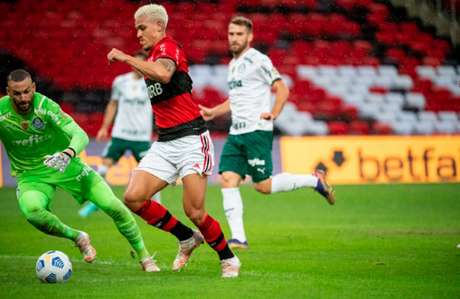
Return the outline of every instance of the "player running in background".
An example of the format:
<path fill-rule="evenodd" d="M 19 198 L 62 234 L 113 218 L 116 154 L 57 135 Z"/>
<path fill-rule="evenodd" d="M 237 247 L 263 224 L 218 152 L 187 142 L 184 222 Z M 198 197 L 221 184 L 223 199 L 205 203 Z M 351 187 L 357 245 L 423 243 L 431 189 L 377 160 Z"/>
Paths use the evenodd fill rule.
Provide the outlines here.
<path fill-rule="evenodd" d="M 188 64 L 182 47 L 165 32 L 169 18 L 164 7 L 160 5 L 150 4 L 139 7 L 134 16 L 137 36 L 143 49 L 151 52 L 147 62 L 128 55 L 117 49 L 112 49 L 107 56 L 110 62 L 120 61 L 132 66 L 144 75 L 155 115 L 156 125 L 159 131 L 159 139 L 154 143 L 149 151 L 132 174 L 124 198 L 126 205 L 150 224 L 173 234 L 180 241 L 178 254 L 173 264 L 173 270 L 178 271 L 184 266 L 193 250 L 205 240 L 217 253 L 221 261 L 222 277 L 235 277 L 239 275 L 240 262 L 230 249 L 218 222 L 205 211 L 205 196 L 207 185 L 207 177 L 211 174 L 213 166 L 213 144 L 198 107 L 191 97 L 192 81 L 188 74 Z M 178 221 L 164 206 L 151 200 L 151 196 L 170 184 L 174 184 L 179 177 L 183 182 L 183 207 L 187 216 L 199 229 L 201 233 L 195 232 Z"/>
<path fill-rule="evenodd" d="M 50 206 L 57 187 L 69 193 L 80 203 L 85 199 L 90 201 L 112 218 L 121 234 L 127 239 L 138 256 L 144 271 L 151 272 L 159 271 L 146 248 L 139 228 L 133 216 L 121 201 L 117 199 L 108 185 L 93 169 L 82 162 L 77 156 L 88 144 L 88 138 L 85 132 L 76 124 L 72 118 L 61 110 L 58 104 L 36 91 L 35 84 L 27 71 L 20 69 L 11 72 L 7 79 L 7 96 L 0 99 L 0 139 L 3 143 L 11 163 L 11 169 L 12 175 L 17 177 L 17 196 L 20 209 L 27 221 L 41 231 L 47 234 L 72 240 L 80 250 L 86 262 L 92 262 L 96 257 L 96 251 L 90 242 L 90 238 L 88 234 L 64 224 L 58 217 L 51 212 Z"/>
<path fill-rule="evenodd" d="M 146 153 L 150 147 L 153 123 L 152 119 L 151 104 L 147 92 L 147 88 L 142 74 L 134 69 L 133 71 L 116 77 L 113 82 L 112 87 L 111 99 L 107 105 L 105 112 L 103 123 L 97 134 L 96 140 L 101 141 L 108 139 L 110 126 L 114 123 L 112 131 L 112 138 L 104 151 L 102 163 L 97 169 L 98 173 L 105 178 L 109 168 L 119 161 L 119 160 L 127 150 L 131 151 L 136 161 L 139 162 Z M 98 210 L 97 206 L 92 202 L 88 202 L 79 212 L 82 217 L 86 217 Z M 145 60 L 147 57 L 147 53 L 140 51 L 135 53 L 135 57 Z M 160 192 L 154 195 L 156 201 L 160 201 Z"/>
<path fill-rule="evenodd" d="M 248 245 L 243 223 L 243 205 L 239 189 L 240 184 L 246 175 L 251 175 L 256 191 L 266 194 L 289 191 L 304 187 L 311 187 L 325 197 L 330 205 L 336 203 L 332 188 L 326 184 L 324 171 L 317 170 L 312 174 L 299 175 L 283 173 L 272 176 L 272 157 L 273 121 L 281 112 L 289 94 L 289 90 L 269 58 L 250 46 L 253 39 L 253 26 L 251 20 L 238 16 L 231 20 L 228 29 L 228 39 L 233 58 L 230 62 L 228 71 L 229 99 L 219 105 L 212 108 L 200 106 L 201 113 L 206 121 L 231 111 L 232 122 L 228 138 L 224 146 L 221 156 L 219 170 L 222 189 L 224 210 L 232 233 L 232 239 L 228 240 L 231 248 L 247 248 Z M 272 108 L 271 101 L 271 90 L 275 92 L 275 101 Z"/>

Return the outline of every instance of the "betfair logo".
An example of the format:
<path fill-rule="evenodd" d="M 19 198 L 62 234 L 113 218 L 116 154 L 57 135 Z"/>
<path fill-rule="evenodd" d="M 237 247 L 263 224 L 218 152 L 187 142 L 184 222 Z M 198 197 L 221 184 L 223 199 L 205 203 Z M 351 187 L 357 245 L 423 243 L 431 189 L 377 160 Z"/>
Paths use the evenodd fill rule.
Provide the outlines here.
<path fill-rule="evenodd" d="M 283 138 L 281 143 L 283 171 L 297 173 L 302 173 L 307 169 L 313 170 L 319 168 L 327 171 L 329 183 L 336 184 L 383 183 L 425 183 L 448 182 L 460 182 L 460 138 L 455 136 L 406 137 L 394 136 L 379 136 L 377 137 L 334 137 L 322 138 L 306 137 L 301 139 L 297 138 Z M 309 151 L 306 156 L 305 151 L 313 148 L 317 151 Z"/>
<path fill-rule="evenodd" d="M 410 177 L 412 181 L 425 181 L 431 178 L 441 181 L 450 181 L 456 179 L 458 172 L 458 162 L 460 162 L 460 156 L 458 157 L 437 152 L 435 148 L 428 147 L 419 152 L 409 148 L 406 152 L 399 155 L 393 155 L 379 158 L 373 155 L 366 154 L 361 150 L 358 151 L 358 160 L 359 174 L 362 179 L 368 181 L 375 181 L 381 176 L 385 177 L 388 181 L 397 182 L 402 180 L 405 175 Z"/>

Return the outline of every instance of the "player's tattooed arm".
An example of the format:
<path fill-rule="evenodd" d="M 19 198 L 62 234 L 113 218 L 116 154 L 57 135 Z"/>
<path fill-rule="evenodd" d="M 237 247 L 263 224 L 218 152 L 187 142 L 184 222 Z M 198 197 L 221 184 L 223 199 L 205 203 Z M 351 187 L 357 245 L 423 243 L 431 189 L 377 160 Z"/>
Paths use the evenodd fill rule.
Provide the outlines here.
<path fill-rule="evenodd" d="M 173 75 L 176 70 L 176 65 L 174 61 L 170 59 L 166 58 L 159 58 L 152 63 L 150 62 L 146 62 L 146 68 L 140 70 L 145 76 L 149 78 L 160 82 L 164 84 L 169 83 Z"/>
<path fill-rule="evenodd" d="M 161 64 L 168 73 L 172 76 L 176 69 L 176 65 L 173 60 L 166 58 L 159 58 L 157 61 Z"/>
<path fill-rule="evenodd" d="M 125 63 L 131 66 L 137 70 L 141 73 L 146 77 L 160 82 L 164 84 L 169 83 L 173 75 L 176 70 L 176 66 L 175 62 L 171 59 L 167 58 L 162 58 L 156 59 L 153 63 L 150 61 L 145 61 L 136 57 L 131 56 L 126 54 L 119 50 L 114 48 L 108 53 L 107 57 L 110 62 L 120 61 Z"/>

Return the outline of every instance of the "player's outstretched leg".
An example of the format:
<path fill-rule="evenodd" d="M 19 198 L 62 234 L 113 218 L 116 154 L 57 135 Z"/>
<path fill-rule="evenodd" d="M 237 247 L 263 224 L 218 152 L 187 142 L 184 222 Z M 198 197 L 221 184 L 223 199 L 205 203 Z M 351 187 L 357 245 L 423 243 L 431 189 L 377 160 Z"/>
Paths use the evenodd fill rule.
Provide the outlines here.
<path fill-rule="evenodd" d="M 306 187 L 311 187 L 326 199 L 329 204 L 333 205 L 335 202 L 335 198 L 332 187 L 327 184 L 325 178 L 325 172 L 322 170 L 316 170 L 313 174 L 309 175 L 301 175 L 286 173 L 281 173 L 276 175 L 271 178 L 271 190 L 262 190 L 268 188 L 258 188 L 257 184 L 255 184 L 256 190 L 260 191 L 264 193 L 273 193 L 290 191 L 295 190 L 299 188 Z M 261 187 L 265 184 L 260 184 Z"/>
<path fill-rule="evenodd" d="M 153 200 L 150 199 L 145 201 L 140 209 L 135 212 L 149 224 L 172 234 L 179 240 L 179 252 L 174 261 L 172 269 L 175 271 L 180 271 L 185 265 L 189 259 L 194 249 L 198 247 L 203 242 L 203 238 L 200 233 L 195 232 L 190 228 L 186 226 L 174 217 L 164 206 Z"/>
<path fill-rule="evenodd" d="M 149 272 L 156 272 L 161 271 L 154 262 L 146 248 L 139 228 L 133 216 L 127 208 L 113 193 L 112 191 L 105 181 L 100 181 L 93 186 L 88 194 L 87 198 L 97 205 L 101 210 L 112 218 L 121 234 L 127 239 L 139 258 L 139 260 L 144 271 Z"/>
<path fill-rule="evenodd" d="M 26 191 L 20 195 L 19 200 L 18 200 L 20 209 L 26 218 L 28 222 L 44 233 L 55 236 L 66 238 L 75 242 L 76 245 L 80 250 L 83 255 L 85 261 L 92 262 L 96 257 L 96 251 L 90 242 L 89 236 L 85 232 L 79 231 L 71 227 L 66 225 L 55 215 L 51 213 L 48 209 L 49 200 L 45 193 L 38 191 Z"/>

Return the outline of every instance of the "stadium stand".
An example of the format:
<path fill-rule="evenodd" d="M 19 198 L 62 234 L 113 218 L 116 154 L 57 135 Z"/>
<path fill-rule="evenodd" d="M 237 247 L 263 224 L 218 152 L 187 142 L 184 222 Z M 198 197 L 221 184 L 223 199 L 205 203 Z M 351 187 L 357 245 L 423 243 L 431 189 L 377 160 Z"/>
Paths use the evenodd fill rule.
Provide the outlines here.
<path fill-rule="evenodd" d="M 268 54 L 283 75 L 291 89 L 290 101 L 276 123 L 279 132 L 287 135 L 367 134 L 460 134 L 460 81 L 459 50 L 446 38 L 437 36 L 432 27 L 424 25 L 420 19 L 409 17 L 405 9 L 393 6 L 389 1 L 363 0 L 283 0 L 231 1 L 162 1 L 170 13 L 169 33 L 185 45 L 191 65 L 195 99 L 202 104 L 211 106 L 224 101 L 227 92 L 226 65 L 230 58 L 227 48 L 226 35 L 228 21 L 234 14 L 242 14 L 251 18 L 255 26 L 255 47 Z M 102 118 L 101 112 L 107 101 L 112 78 L 128 69 L 122 64 L 108 65 L 105 56 L 112 46 L 133 52 L 137 46 L 131 15 L 140 3 L 134 1 L 118 0 L 61 1 L 55 0 L 31 1 L 16 1 L 0 2 L 0 11 L 8 11 L 8 16 L 0 18 L 0 51 L 21 60 L 44 80 L 52 83 L 54 88 L 62 91 L 63 107 L 93 136 Z M 223 130 L 228 122 L 218 121 L 212 124 L 213 128 Z"/>

